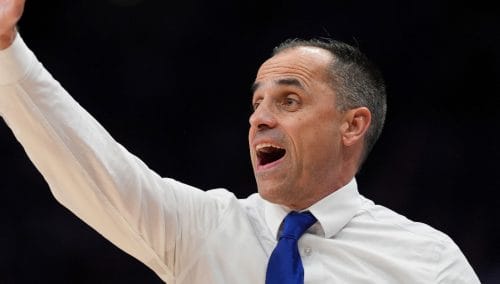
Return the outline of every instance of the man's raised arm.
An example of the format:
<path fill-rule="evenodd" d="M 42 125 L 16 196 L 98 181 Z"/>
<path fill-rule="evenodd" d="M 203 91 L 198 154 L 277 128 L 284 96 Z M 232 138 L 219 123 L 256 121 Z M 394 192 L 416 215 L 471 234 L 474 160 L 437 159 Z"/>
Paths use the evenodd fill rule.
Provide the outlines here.
<path fill-rule="evenodd" d="M 175 257 L 182 248 L 184 256 L 188 256 L 203 242 L 202 237 L 217 225 L 224 206 L 210 198 L 202 191 L 170 179 L 163 179 L 113 139 L 105 129 L 70 96 L 66 91 L 47 71 L 25 44 L 15 28 L 24 8 L 24 0 L 0 0 L 0 98 L 0 114 L 24 148 L 30 159 L 44 177 L 56 199 L 117 246 L 146 264 L 164 280 L 172 280 L 183 266 Z M 179 240 L 179 234 L 201 237 Z"/>

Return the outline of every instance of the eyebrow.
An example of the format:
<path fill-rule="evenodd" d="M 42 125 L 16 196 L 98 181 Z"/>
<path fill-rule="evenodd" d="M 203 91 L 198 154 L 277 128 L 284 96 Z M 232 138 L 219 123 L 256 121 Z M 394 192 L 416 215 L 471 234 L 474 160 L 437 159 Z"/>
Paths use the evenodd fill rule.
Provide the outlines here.
<path fill-rule="evenodd" d="M 276 85 L 290 86 L 294 86 L 304 90 L 304 86 L 303 85 L 298 79 L 292 78 L 284 78 L 276 80 L 272 83 L 278 84 Z M 256 82 L 252 84 L 251 89 L 252 93 L 253 93 L 262 85 L 258 82 Z"/>

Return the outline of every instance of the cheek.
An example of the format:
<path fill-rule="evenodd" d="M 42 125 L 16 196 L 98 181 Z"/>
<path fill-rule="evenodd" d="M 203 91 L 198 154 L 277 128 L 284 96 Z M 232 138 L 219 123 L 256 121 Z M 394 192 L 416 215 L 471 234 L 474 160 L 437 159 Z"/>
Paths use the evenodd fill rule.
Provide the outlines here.
<path fill-rule="evenodd" d="M 340 134 L 336 125 L 332 122 L 323 122 L 310 127 L 307 135 L 303 135 L 305 139 L 307 139 L 306 147 L 305 151 L 309 152 L 309 156 L 311 157 L 312 163 L 317 162 L 323 161 L 326 159 L 328 159 L 337 152 L 340 140 Z"/>
<path fill-rule="evenodd" d="M 299 159 L 309 160 L 310 159 L 324 159 L 327 154 L 338 147 L 338 144 L 340 140 L 340 129 L 338 120 L 333 111 L 321 109 L 318 109 L 314 112 L 308 113 L 308 115 L 301 115 L 296 117 L 287 123 L 288 127 L 284 127 L 292 139 L 296 153 Z"/>

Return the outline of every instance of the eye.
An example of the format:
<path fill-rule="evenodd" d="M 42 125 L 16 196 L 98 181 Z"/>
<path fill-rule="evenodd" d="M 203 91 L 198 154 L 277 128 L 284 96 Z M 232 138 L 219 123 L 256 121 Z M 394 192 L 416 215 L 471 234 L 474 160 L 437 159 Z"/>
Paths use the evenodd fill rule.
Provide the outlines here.
<path fill-rule="evenodd" d="M 260 98 L 259 100 L 254 101 L 252 104 L 252 109 L 255 111 L 257 109 L 261 102 Z"/>
<path fill-rule="evenodd" d="M 297 95 L 289 95 L 284 98 L 282 103 L 286 110 L 291 111 L 297 111 L 300 106 L 300 101 Z"/>
<path fill-rule="evenodd" d="M 287 97 L 286 99 L 285 97 L 285 105 L 290 106 L 292 106 L 298 102 L 295 99 Z"/>

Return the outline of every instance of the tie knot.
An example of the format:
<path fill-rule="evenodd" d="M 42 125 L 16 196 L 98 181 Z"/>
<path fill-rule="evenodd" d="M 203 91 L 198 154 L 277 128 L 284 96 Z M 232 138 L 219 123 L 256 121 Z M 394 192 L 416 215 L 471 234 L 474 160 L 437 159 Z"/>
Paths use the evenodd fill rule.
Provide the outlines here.
<path fill-rule="evenodd" d="M 304 232 L 316 222 L 316 218 L 308 211 L 300 213 L 292 211 L 285 217 L 284 221 L 283 228 L 280 238 L 289 238 L 293 239 L 298 240 Z"/>

